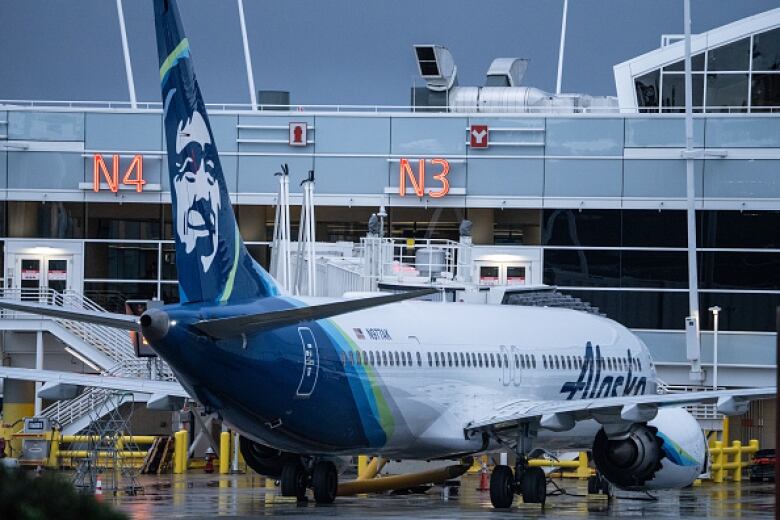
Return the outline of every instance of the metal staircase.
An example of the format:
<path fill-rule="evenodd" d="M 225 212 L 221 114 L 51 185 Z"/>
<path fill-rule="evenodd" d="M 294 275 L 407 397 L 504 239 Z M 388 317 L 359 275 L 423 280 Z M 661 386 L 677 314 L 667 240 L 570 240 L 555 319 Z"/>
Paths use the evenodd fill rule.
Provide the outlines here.
<path fill-rule="evenodd" d="M 106 375 L 149 379 L 153 376 L 156 380 L 175 381 L 173 373 L 163 360 L 150 360 L 137 358 L 128 332 L 109 327 L 59 318 L 45 318 L 15 311 L 2 311 L 3 319 L 22 319 L 51 320 L 68 333 L 108 358 L 114 365 L 106 367 L 101 363 L 95 363 L 102 368 L 101 374 Z M 42 415 L 57 421 L 62 427 L 64 434 L 75 434 L 88 426 L 95 412 L 109 410 L 111 391 L 94 388 L 88 388 L 74 399 L 56 402 L 44 409 Z M 61 292 L 50 289 L 0 289 L 0 296 L 4 299 L 12 299 L 37 302 L 59 307 L 66 307 L 101 312 L 109 312 L 84 295 L 72 290 Z M 59 337 L 68 343 L 73 340 L 62 333 Z M 58 335 L 56 327 L 51 333 Z M 154 373 L 149 369 L 154 365 Z M 70 345 L 76 349 L 78 345 Z"/>
<path fill-rule="evenodd" d="M 684 406 L 697 420 L 702 428 L 707 431 L 722 431 L 724 415 L 718 412 L 716 404 L 709 404 L 699 403 Z M 658 394 L 677 393 L 687 393 L 699 391 L 711 390 L 714 389 L 710 387 L 694 386 L 670 385 L 658 379 Z M 720 390 L 724 388 L 717 388 Z"/>

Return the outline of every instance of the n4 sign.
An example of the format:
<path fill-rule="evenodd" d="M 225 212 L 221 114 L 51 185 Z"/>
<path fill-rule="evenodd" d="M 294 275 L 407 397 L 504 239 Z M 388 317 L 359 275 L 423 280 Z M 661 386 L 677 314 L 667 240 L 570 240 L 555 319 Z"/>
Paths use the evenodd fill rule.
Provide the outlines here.
<path fill-rule="evenodd" d="M 112 155 L 111 160 L 111 167 L 110 170 L 102 154 L 95 154 L 93 161 L 93 190 L 99 193 L 101 182 L 106 182 L 110 191 L 115 193 L 119 191 L 120 156 L 117 154 Z M 139 193 L 143 191 L 143 186 L 146 182 L 143 177 L 143 157 L 140 155 L 135 155 L 125 170 L 124 170 L 121 183 L 128 186 L 135 186 L 135 190 Z"/>
<path fill-rule="evenodd" d="M 440 198 L 445 196 L 449 192 L 450 186 L 447 177 L 450 170 L 449 162 L 445 159 L 440 158 L 428 159 L 419 159 L 417 162 L 417 173 L 414 172 L 414 168 L 411 162 L 405 158 L 401 158 L 399 171 L 400 175 L 399 184 L 399 195 L 402 197 L 406 195 L 406 184 L 408 179 L 414 192 L 417 197 L 425 197 L 426 163 L 430 164 L 433 181 L 439 183 L 439 189 L 435 190 L 429 189 L 427 193 L 431 198 Z"/>

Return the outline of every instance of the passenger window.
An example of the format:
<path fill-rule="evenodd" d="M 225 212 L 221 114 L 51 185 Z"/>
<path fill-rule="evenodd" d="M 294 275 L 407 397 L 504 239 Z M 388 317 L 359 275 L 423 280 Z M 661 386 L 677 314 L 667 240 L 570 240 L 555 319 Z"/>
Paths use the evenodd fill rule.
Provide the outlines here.
<path fill-rule="evenodd" d="M 413 365 L 412 356 L 410 352 L 408 352 L 406 353 L 407 357 L 407 364 L 408 366 L 412 366 Z"/>
<path fill-rule="evenodd" d="M 498 368 L 502 368 L 501 358 L 501 354 L 497 354 L 499 355 L 496 355 L 496 359 L 498 367 Z"/>
<path fill-rule="evenodd" d="M 456 367 L 460 366 L 459 365 L 458 353 L 457 352 L 453 354 L 453 359 L 455 368 Z"/>
<path fill-rule="evenodd" d="M 387 366 L 388 364 L 387 355 L 386 351 L 383 351 L 381 352 L 382 356 L 383 365 Z"/>
<path fill-rule="evenodd" d="M 642 366 L 641 361 L 638 357 L 637 359 L 638 369 L 640 371 L 642 371 Z"/>
<path fill-rule="evenodd" d="M 420 352 L 416 352 L 417 364 L 418 366 L 422 366 L 422 361 Z"/>
<path fill-rule="evenodd" d="M 428 363 L 429 367 L 433 366 L 432 360 L 432 356 L 430 352 L 427 353 Z"/>
<path fill-rule="evenodd" d="M 532 368 L 536 369 L 536 360 L 535 355 L 531 355 Z"/>
<path fill-rule="evenodd" d="M 479 353 L 477 355 L 478 362 L 478 366 L 481 368 L 483 366 L 483 362 L 482 355 L 483 354 Z"/>
<path fill-rule="evenodd" d="M 491 353 L 489 355 L 490 360 L 490 364 L 491 368 L 495 368 L 495 360 L 494 355 L 495 354 Z"/>
<path fill-rule="evenodd" d="M 554 358 L 555 363 L 555 367 L 556 369 L 560 369 L 561 368 L 560 366 L 559 357 L 557 354 Z"/>
<path fill-rule="evenodd" d="M 439 353 L 437 352 L 434 353 L 435 366 L 437 366 L 438 367 L 440 363 L 439 362 Z"/>
<path fill-rule="evenodd" d="M 372 365 L 372 367 L 375 363 L 374 353 L 373 351 L 369 351 L 368 356 L 369 354 L 370 365 Z"/>
<path fill-rule="evenodd" d="M 547 369 L 547 359 L 546 355 L 542 355 L 543 368 L 546 369 Z"/>
<path fill-rule="evenodd" d="M 464 354 L 462 351 L 460 354 L 460 363 L 461 367 L 465 367 L 466 365 L 465 361 Z"/>
<path fill-rule="evenodd" d="M 401 364 L 402 366 L 406 366 L 406 358 L 405 353 L 401 352 L 400 355 Z M 395 354 L 398 356 L 398 353 Z"/>
<path fill-rule="evenodd" d="M 476 368 L 477 366 L 477 358 L 476 354 L 472 352 L 471 354 L 472 366 Z"/>

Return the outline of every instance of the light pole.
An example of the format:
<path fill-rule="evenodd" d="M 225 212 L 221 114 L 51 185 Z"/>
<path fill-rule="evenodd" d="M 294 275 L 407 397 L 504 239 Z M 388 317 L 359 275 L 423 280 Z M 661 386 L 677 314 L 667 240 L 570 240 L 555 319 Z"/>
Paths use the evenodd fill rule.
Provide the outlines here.
<path fill-rule="evenodd" d="M 713 386 L 713 390 L 717 390 L 718 386 L 718 341 L 719 319 L 719 313 L 722 309 L 718 306 L 713 306 L 708 308 L 713 315 Z"/>

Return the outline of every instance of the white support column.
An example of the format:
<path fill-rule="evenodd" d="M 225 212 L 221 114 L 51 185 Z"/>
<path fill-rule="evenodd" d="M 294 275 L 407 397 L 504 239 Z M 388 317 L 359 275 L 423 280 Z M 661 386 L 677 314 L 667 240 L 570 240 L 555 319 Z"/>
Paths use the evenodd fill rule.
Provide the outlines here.
<path fill-rule="evenodd" d="M 117 11 L 121 37 L 124 61 L 128 87 L 131 108 L 136 109 L 137 107 L 137 102 L 133 74 L 130 59 L 128 42 L 122 4 L 122 0 L 116 0 Z"/>
<path fill-rule="evenodd" d="M 561 30 L 560 38 L 556 85 L 556 94 L 561 94 L 562 73 L 564 54 L 567 23 L 568 0 L 564 0 L 563 7 Z"/>
<path fill-rule="evenodd" d="M 687 358 L 691 363 L 689 376 L 691 381 L 701 383 L 703 379 L 703 374 L 701 366 L 700 321 L 699 311 L 698 292 L 697 241 L 696 234 L 694 156 L 694 146 L 692 106 L 691 47 L 691 23 L 690 0 L 684 0 L 684 25 L 685 35 L 684 44 L 685 58 L 684 62 L 685 72 L 684 84 L 685 90 L 685 122 L 686 144 L 683 156 L 686 160 L 686 200 L 689 300 L 689 316 L 686 321 L 686 328 L 688 332 L 686 336 L 686 350 Z"/>
<path fill-rule="evenodd" d="M 35 366 L 36 370 L 43 370 L 43 332 L 39 330 L 36 333 L 36 349 Z M 42 399 L 38 396 L 38 392 L 41 388 L 43 383 L 39 382 L 35 382 L 34 416 L 40 415 L 42 408 Z"/>
<path fill-rule="evenodd" d="M 252 110 L 258 110 L 256 95 L 251 58 L 248 42 L 244 11 L 243 0 L 237 0 L 242 38 L 243 47 L 248 85 L 250 96 L 250 102 L 252 106 Z"/>

